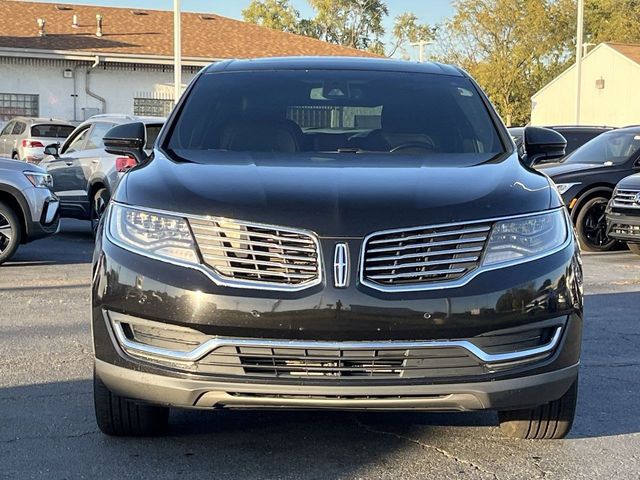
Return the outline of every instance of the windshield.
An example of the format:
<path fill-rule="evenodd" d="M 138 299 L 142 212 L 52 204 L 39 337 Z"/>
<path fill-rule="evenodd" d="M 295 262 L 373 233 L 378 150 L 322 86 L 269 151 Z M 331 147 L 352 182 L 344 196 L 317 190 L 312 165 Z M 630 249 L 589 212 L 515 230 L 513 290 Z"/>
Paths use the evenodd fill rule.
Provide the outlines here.
<path fill-rule="evenodd" d="M 63 139 L 69 136 L 74 129 L 73 126 L 50 124 L 42 124 L 40 125 L 35 125 L 31 127 L 31 137 L 57 138 Z"/>
<path fill-rule="evenodd" d="M 466 78 L 441 75 L 367 71 L 287 70 L 219 73 L 205 74 L 197 81 L 173 127 L 165 146 L 182 157 L 189 157 L 190 152 L 214 151 L 295 153 L 300 152 L 352 153 L 370 152 L 402 154 L 464 154 L 489 158 L 505 151 L 488 111 L 472 83 Z"/>
<path fill-rule="evenodd" d="M 564 163 L 582 163 L 604 165 L 617 165 L 625 163 L 628 159 L 636 154 L 640 149 L 640 134 L 636 131 L 612 131 L 600 135 L 576 150 L 571 154 L 565 158 Z"/>

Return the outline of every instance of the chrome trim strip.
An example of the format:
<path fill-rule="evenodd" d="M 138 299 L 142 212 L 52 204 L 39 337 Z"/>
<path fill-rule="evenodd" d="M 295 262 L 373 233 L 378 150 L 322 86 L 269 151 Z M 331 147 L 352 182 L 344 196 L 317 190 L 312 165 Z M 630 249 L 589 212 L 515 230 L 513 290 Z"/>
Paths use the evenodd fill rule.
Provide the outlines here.
<path fill-rule="evenodd" d="M 362 243 L 358 276 L 360 284 L 378 291 L 387 292 L 410 292 L 436 290 L 462 287 L 482 273 L 531 262 L 557 253 L 569 246 L 573 241 L 573 234 L 572 223 L 564 206 L 554 209 L 533 213 L 487 219 L 417 227 L 403 228 L 374 232 L 366 236 Z M 366 258 L 365 258 L 367 242 L 374 236 L 385 235 L 396 233 L 435 228 L 443 228 L 464 225 L 471 225 L 485 223 L 494 223 L 511 220 L 550 214 L 557 211 L 563 211 L 565 217 L 566 237 L 564 242 L 554 249 L 529 257 L 488 266 L 484 266 L 481 259 L 480 266 L 467 274 L 456 280 L 422 284 L 406 285 L 383 285 L 367 280 L 364 275 Z M 460 249 L 461 253 L 466 253 L 465 250 Z M 487 238 L 487 243 L 490 239 L 490 233 Z"/>
<path fill-rule="evenodd" d="M 115 245 L 128 251 L 159 261 L 174 265 L 193 269 L 202 273 L 219 286 L 234 288 L 276 291 L 300 291 L 320 284 L 324 281 L 321 244 L 316 233 L 308 230 L 243 221 L 213 216 L 200 216 L 143 207 L 139 207 L 112 201 L 106 214 L 104 233 L 107 239 Z M 307 235 L 312 240 L 316 247 L 318 267 L 318 276 L 313 280 L 294 285 L 270 283 L 246 280 L 231 280 L 217 275 L 215 271 L 202 263 L 193 263 L 176 259 L 171 259 L 150 253 L 123 243 L 116 239 L 110 232 L 111 219 L 114 206 L 186 219 L 190 218 L 205 221 L 225 221 L 249 224 L 253 226 Z M 200 248 L 192 234 L 196 248 L 201 256 Z"/>
<path fill-rule="evenodd" d="M 556 327 L 553 335 L 548 343 L 535 348 L 500 354 L 490 354 L 466 340 L 403 341 L 368 342 L 364 341 L 335 342 L 317 341 L 279 340 L 213 337 L 191 351 L 183 352 L 147 345 L 127 339 L 120 322 L 112 319 L 111 323 L 117 339 L 123 349 L 134 354 L 145 355 L 162 359 L 184 362 L 195 362 L 219 348 L 226 347 L 282 348 L 305 349 L 358 350 L 381 350 L 434 348 L 453 347 L 463 348 L 483 362 L 489 364 L 519 360 L 548 353 L 554 350 L 560 341 L 562 330 L 561 326 Z"/>

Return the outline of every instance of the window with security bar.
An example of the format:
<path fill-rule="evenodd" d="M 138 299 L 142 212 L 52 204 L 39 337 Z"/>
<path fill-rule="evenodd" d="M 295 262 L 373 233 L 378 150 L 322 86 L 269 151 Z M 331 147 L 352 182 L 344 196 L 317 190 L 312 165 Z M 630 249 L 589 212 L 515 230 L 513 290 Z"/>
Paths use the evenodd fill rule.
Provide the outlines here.
<path fill-rule="evenodd" d="M 174 105 L 174 101 L 171 99 L 143 98 L 137 97 L 134 100 L 134 115 L 145 116 L 152 116 L 165 117 L 169 115 Z"/>
<path fill-rule="evenodd" d="M 24 94 L 0 93 L 0 121 L 7 121 L 16 116 L 37 117 L 39 114 L 39 95 L 35 94 Z"/>

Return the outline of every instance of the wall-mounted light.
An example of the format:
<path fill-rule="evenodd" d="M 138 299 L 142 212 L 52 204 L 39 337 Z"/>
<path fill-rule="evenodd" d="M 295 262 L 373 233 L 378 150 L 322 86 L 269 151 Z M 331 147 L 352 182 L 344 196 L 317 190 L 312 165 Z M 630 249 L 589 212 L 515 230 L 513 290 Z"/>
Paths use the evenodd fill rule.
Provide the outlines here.
<path fill-rule="evenodd" d="M 67 69 L 63 70 L 63 78 L 73 78 L 73 70 L 71 69 Z"/>
<path fill-rule="evenodd" d="M 602 77 L 599 78 L 601 79 L 597 79 L 595 83 L 595 85 L 596 89 L 601 90 L 603 90 L 605 87 L 605 79 Z"/>

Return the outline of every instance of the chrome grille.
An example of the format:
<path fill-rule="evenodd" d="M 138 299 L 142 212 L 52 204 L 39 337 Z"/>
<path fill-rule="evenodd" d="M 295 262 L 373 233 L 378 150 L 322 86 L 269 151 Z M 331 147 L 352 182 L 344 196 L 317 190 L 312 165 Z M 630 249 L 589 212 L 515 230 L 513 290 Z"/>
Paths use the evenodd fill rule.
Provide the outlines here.
<path fill-rule="evenodd" d="M 283 227 L 261 225 L 220 218 L 214 218 L 210 220 L 198 219 L 188 219 L 204 262 L 218 274 L 224 278 L 236 281 L 283 286 L 301 287 L 320 282 L 321 273 L 318 242 L 313 234 Z"/>
<path fill-rule="evenodd" d="M 491 223 L 478 223 L 402 229 L 376 233 L 365 239 L 362 273 L 364 280 L 386 287 L 445 282 L 459 279 L 478 267 L 491 229 Z"/>
<path fill-rule="evenodd" d="M 635 208 L 640 209 L 640 201 L 636 201 L 636 197 L 640 192 L 640 190 L 616 189 L 614 197 L 612 206 L 619 208 Z"/>

